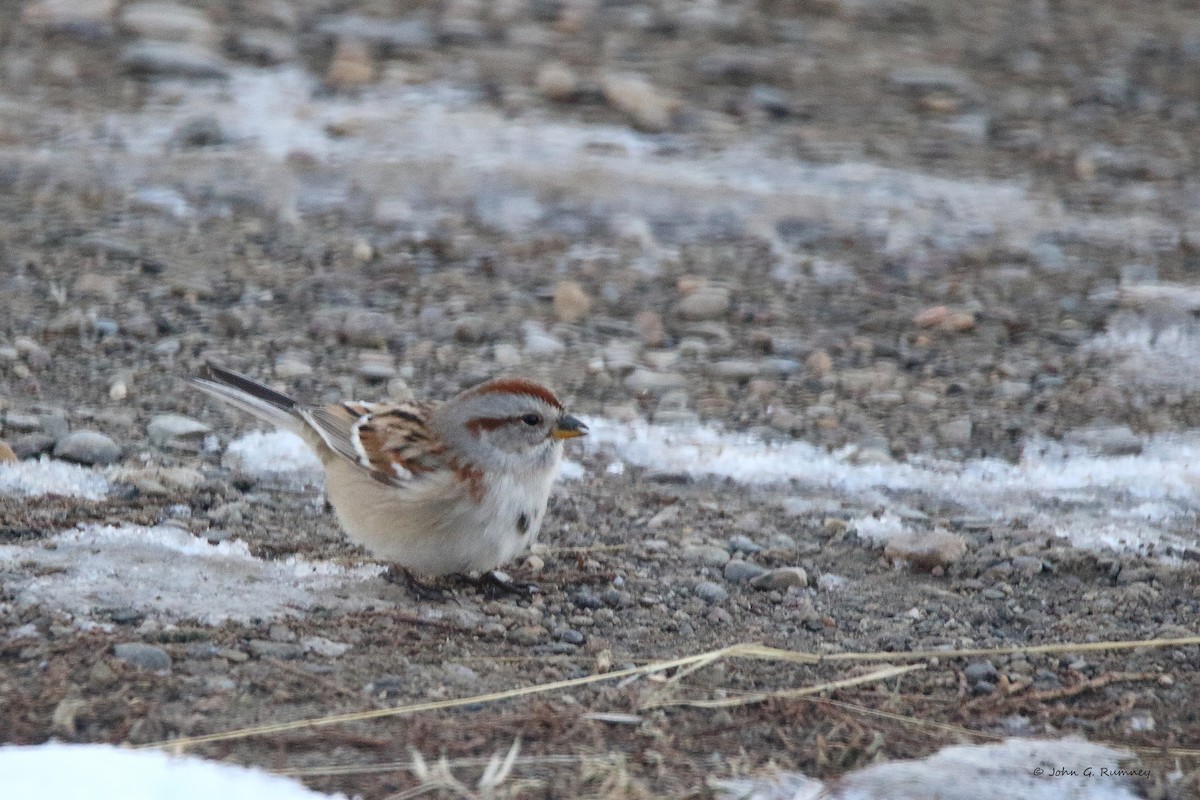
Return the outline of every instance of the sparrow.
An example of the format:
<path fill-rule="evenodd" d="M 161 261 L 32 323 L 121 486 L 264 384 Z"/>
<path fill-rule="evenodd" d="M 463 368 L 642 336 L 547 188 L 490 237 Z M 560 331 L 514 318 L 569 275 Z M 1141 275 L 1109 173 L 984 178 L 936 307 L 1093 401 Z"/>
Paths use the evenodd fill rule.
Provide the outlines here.
<path fill-rule="evenodd" d="M 283 430 L 299 435 L 324 464 L 326 495 L 346 536 L 376 557 L 417 575 L 434 577 L 462 573 L 489 573 L 529 549 L 544 522 L 549 495 L 560 465 L 565 440 L 586 435 L 587 426 L 567 412 L 553 392 L 538 383 L 519 378 L 499 378 L 477 385 L 443 402 L 375 402 L 347 401 L 326 405 L 306 405 L 252 379 L 209 362 L 191 381 L 194 387 Z"/>

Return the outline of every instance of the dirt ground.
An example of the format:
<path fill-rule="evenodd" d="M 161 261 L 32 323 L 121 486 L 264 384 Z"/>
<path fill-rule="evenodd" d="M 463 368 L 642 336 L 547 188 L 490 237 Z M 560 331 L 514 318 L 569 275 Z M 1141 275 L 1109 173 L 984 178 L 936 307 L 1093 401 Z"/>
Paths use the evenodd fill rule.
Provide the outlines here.
<path fill-rule="evenodd" d="M 581 416 L 697 420 L 771 439 L 859 449 L 863 458 L 1018 458 L 1028 436 L 1056 437 L 1099 421 L 1144 436 L 1186 432 L 1200 423 L 1200 405 L 1185 383 L 1143 383 L 1083 343 L 1132 318 L 1160 328 L 1191 324 L 1194 308 L 1125 305 L 1105 291 L 1136 274 L 1195 288 L 1200 267 L 1195 167 L 1200 141 L 1200 9 L 1190 3 L 993 2 L 984 8 L 932 0 L 725 3 L 509 2 L 498 12 L 470 3 L 199 3 L 216 38 L 206 46 L 243 70 L 264 59 L 237 32 L 264 29 L 295 48 L 278 56 L 330 81 L 329 95 L 370 102 L 370 80 L 450 84 L 499 117 L 643 128 L 666 163 L 754 140 L 772 157 L 824 165 L 862 161 L 954 181 L 1011 181 L 1086 221 L 1151 216 L 1176 235 L 1140 242 L 1064 235 L 1018 252 L 983 233 L 968 246 L 889 246 L 864 229 L 794 218 L 775 231 L 807 259 L 802 275 L 781 284 L 771 243 L 736 220 L 652 233 L 675 254 L 650 271 L 610 218 L 579 213 L 515 234 L 461 209 L 420 230 L 383 224 L 350 194 L 282 215 L 277 194 L 252 186 L 258 156 L 191 132 L 155 163 L 140 163 L 106 126 L 109 113 L 137 114 L 153 92 L 128 55 L 142 33 L 102 19 L 49 23 L 13 0 L 1 3 L 0 67 L 8 72 L 0 103 L 0 436 L 25 458 L 50 450 L 67 426 L 101 431 L 122 447 L 121 465 L 193 467 L 203 480 L 156 491 L 125 481 L 104 502 L 0 495 L 0 543 L 37 542 L 76 524 L 179 522 L 200 537 L 244 539 L 258 558 L 362 559 L 328 514 L 301 495 L 224 467 L 220 453 L 152 446 L 145 425 L 169 412 L 213 424 L 223 445 L 254 426 L 186 389 L 180 380 L 210 356 L 308 398 L 385 395 L 402 380 L 418 394 L 441 398 L 505 368 L 550 382 Z M 587 471 L 556 490 L 536 558 L 508 570 L 542 589 L 529 600 L 453 585 L 444 601 L 422 601 L 379 579 L 369 612 L 316 611 L 252 623 L 150 625 L 138 610 L 115 609 L 106 629 L 80 630 L 65 614 L 0 595 L 0 633 L 34 625 L 36 636 L 0 638 L 0 742 L 153 742 L 556 682 L 748 642 L 809 653 L 896 652 L 1173 638 L 1194 635 L 1200 599 L 1195 546 L 1148 554 L 1078 549 L 1046 528 L 994 521 L 914 492 L 905 502 L 926 521 L 963 537 L 966 554 L 934 569 L 896 568 L 847 521 L 886 508 L 812 503 L 792 484 L 756 486 L 635 467 L 607 472 L 611 453 L 580 447 L 571 454 Z M 378 799 L 417 786 L 410 755 L 446 756 L 467 785 L 519 736 L 520 760 L 500 797 L 712 797 L 707 781 L 776 767 L 828 778 L 885 759 L 924 757 L 950 743 L 1070 733 L 1139 750 L 1147 797 L 1200 797 L 1200 645 L 917 659 L 926 669 L 849 688 L 713 708 L 654 707 L 650 700 L 734 698 L 852 677 L 882 664 L 725 659 L 669 684 L 646 676 L 449 709 L 255 735 L 194 746 L 194 753 L 298 775 L 314 789 Z M 330 68 L 337 51 L 326 21 L 354 16 L 429 21 L 429 42 L 373 41 L 341 57 L 375 69 L 365 87 Z M 767 568 L 803 567 L 808 587 L 757 588 L 727 577 L 730 556 Z M 613 69 L 648 75 L 657 94 L 623 107 L 601 77 Z M 295 151 L 277 169 L 310 190 L 340 166 Z M 156 673 L 115 657 L 113 645 L 133 640 L 161 647 L 172 666 Z M 182 214 L 133 189 L 140 182 L 172 187 L 189 205 Z M 558 60 L 581 76 L 564 95 L 539 70 Z M 684 303 L 706 285 L 729 299 L 713 313 Z M 336 656 L 306 651 L 295 643 L 315 635 L 350 647 Z M 558 344 L 534 346 L 522 332 L 531 321 Z M 631 382 L 642 368 L 683 382 Z M 814 264 L 850 264 L 832 277 Z M 606 255 L 578 258 L 581 241 Z M 621 368 L 613 344 L 633 354 Z"/>

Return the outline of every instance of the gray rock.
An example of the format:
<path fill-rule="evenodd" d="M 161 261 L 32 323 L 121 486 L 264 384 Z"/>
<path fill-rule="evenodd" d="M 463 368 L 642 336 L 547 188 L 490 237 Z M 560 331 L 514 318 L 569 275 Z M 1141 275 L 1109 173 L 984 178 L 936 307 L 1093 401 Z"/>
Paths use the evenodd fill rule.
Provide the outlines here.
<path fill-rule="evenodd" d="M 697 545 L 684 548 L 683 555 L 685 560 L 711 566 L 720 567 L 725 565 L 730 559 L 729 553 L 723 548 L 713 545 Z"/>
<path fill-rule="evenodd" d="M 299 56 L 293 37 L 287 34 L 268 29 L 248 29 L 235 31 L 230 44 L 231 52 L 238 57 L 262 65 L 274 65 L 295 60 Z"/>
<path fill-rule="evenodd" d="M 671 373 L 657 372 L 642 368 L 637 368 L 627 376 L 624 382 L 626 389 L 630 392 L 636 394 L 659 394 L 674 389 L 686 388 L 688 382 L 684 375 L 677 373 Z"/>
<path fill-rule="evenodd" d="M 443 665 L 443 673 L 448 683 L 466 686 L 479 684 L 479 676 L 476 671 L 462 664 L 454 662 L 448 662 Z"/>
<path fill-rule="evenodd" d="M 981 681 L 995 681 L 998 674 L 996 667 L 989 662 L 975 662 L 967 666 L 964 670 L 964 676 L 970 683 L 977 683 Z"/>
<path fill-rule="evenodd" d="M 267 657 L 285 660 L 300 658 L 304 652 L 304 646 L 291 642 L 282 642 L 267 640 L 257 639 L 249 641 L 248 645 L 251 652 L 258 657 Z"/>
<path fill-rule="evenodd" d="M 727 599 L 728 593 L 725 589 L 715 582 L 709 581 L 700 581 L 694 588 L 694 592 L 696 596 L 708 603 L 713 604 L 722 602 Z"/>
<path fill-rule="evenodd" d="M 762 551 L 762 547 L 747 536 L 740 534 L 732 536 L 729 540 L 729 548 L 736 552 L 741 552 L 751 554 Z"/>
<path fill-rule="evenodd" d="M 24 459 L 50 452 L 55 447 L 55 438 L 42 433 L 32 433 L 11 438 L 7 441 L 18 459 Z"/>
<path fill-rule="evenodd" d="M 1068 431 L 1063 436 L 1063 442 L 1084 447 L 1092 454 L 1111 456 L 1136 455 L 1142 452 L 1144 442 L 1126 425 L 1097 425 Z"/>
<path fill-rule="evenodd" d="M 975 94 L 975 85 L 969 76 L 964 72 L 951 67 L 912 67 L 895 69 L 887 76 L 890 83 L 901 89 L 923 92 L 936 91 L 945 91 L 964 96 Z"/>
<path fill-rule="evenodd" d="M 729 290 L 723 287 L 707 286 L 698 289 L 681 299 L 675 309 L 677 314 L 683 318 L 695 320 L 718 319 L 724 316 L 729 310 L 731 303 L 731 296 Z"/>
<path fill-rule="evenodd" d="M 770 570 L 751 579 L 750 583 L 753 588 L 761 590 L 782 590 L 794 587 L 805 588 L 808 583 L 807 572 L 802 567 L 784 567 Z"/>
<path fill-rule="evenodd" d="M 568 628 L 555 631 L 556 637 L 561 641 L 574 645 L 582 645 L 585 641 L 585 635 L 581 632 L 577 630 Z"/>
<path fill-rule="evenodd" d="M 193 443 L 204 438 L 213 429 L 208 425 L 199 421 L 185 416 L 173 414 L 155 416 L 147 426 L 147 437 L 152 444 L 159 447 L 165 447 L 180 443 Z"/>
<path fill-rule="evenodd" d="M 151 76 L 171 76 L 210 79 L 228 79 L 229 68 L 225 60 L 205 47 L 191 43 L 150 41 L 141 41 L 127 45 L 121 57 L 120 63 L 129 73 Z"/>
<path fill-rule="evenodd" d="M 436 45 L 434 30 L 422 19 L 375 19 L 351 14 L 326 17 L 318 22 L 316 28 L 319 33 L 333 39 L 352 38 L 366 43 L 380 46 L 386 50 L 428 50 Z"/>
<path fill-rule="evenodd" d="M 60 439 L 54 449 L 54 457 L 87 465 L 108 465 L 120 460 L 122 449 L 109 437 L 96 431 L 88 430 L 80 430 L 71 433 Z"/>
<path fill-rule="evenodd" d="M 733 583 L 737 583 L 748 582 L 761 575 L 766 572 L 765 568 L 755 564 L 738 559 L 734 559 L 727 562 L 724 567 L 723 574 L 726 580 Z"/>
<path fill-rule="evenodd" d="M 114 645 L 114 656 L 141 668 L 156 671 L 162 671 L 170 669 L 173 660 L 166 651 L 158 647 L 139 642 L 127 642 Z"/>

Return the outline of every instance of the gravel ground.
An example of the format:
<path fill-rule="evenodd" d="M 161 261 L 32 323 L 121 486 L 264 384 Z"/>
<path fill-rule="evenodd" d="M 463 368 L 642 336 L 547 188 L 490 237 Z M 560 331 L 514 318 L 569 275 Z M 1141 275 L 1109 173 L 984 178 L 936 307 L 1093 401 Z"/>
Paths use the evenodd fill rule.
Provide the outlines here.
<path fill-rule="evenodd" d="M 1187 433 L 1200 423 L 1196 375 L 1200 217 L 1195 215 L 1200 13 L 1187 4 L 998 2 L 981 9 L 933 0 L 780 3 L 450 2 L 277 2 L 147 6 L 5 1 L 0 29 L 0 435 L 18 459 L 44 455 L 122 469 L 104 501 L 0 495 L 0 544 L 39 542 L 77 524 L 174 524 L 209 540 L 242 539 L 257 558 L 362 561 L 312 496 L 227 466 L 221 451 L 253 425 L 185 388 L 181 379 L 210 357 L 307 398 L 449 395 L 499 371 L 548 381 L 580 415 L 681 426 L 709 423 L 776 442 L 809 441 L 861 464 L 1018 457 L 1034 437 L 1113 457 L 1140 453 L 1149 437 Z M 1190 636 L 1199 604 L 1194 537 L 1134 552 L 1075 548 L 1045 525 L 992 519 L 920 493 L 868 503 L 631 465 L 610 471 L 611 451 L 577 448 L 584 475 L 557 488 L 538 551 L 510 572 L 543 588 L 534 599 L 497 598 L 455 586 L 445 601 L 420 603 L 382 579 L 366 582 L 367 611 L 318 607 L 290 618 L 219 624 L 165 623 L 135 609 L 114 609 L 101 627 L 81 631 L 63 612 L 19 602 L 10 585 L 30 576 L 26 561 L 0 567 L 0 739 L 135 743 L 496 691 L 750 642 L 815 653 L 901 651 Z M 277 770 L 408 761 L 410 749 L 460 760 L 506 752 L 519 732 L 523 761 L 506 788 L 518 797 L 709 797 L 706 781 L 779 766 L 826 778 L 886 758 L 924 757 L 961 736 L 798 696 L 724 708 L 645 708 L 661 682 L 607 682 L 515 700 L 204 744 L 197 753 Z M 994 736 L 1069 734 L 1141 748 L 1147 797 L 1188 797 L 1200 792 L 1198 763 L 1163 750 L 1200 747 L 1198 646 L 926 660 L 926 670 L 821 697 Z M 437 141 L 383 140 L 399 153 L 424 148 L 425 160 L 375 161 L 368 145 L 387 91 L 439 98 L 477 130 L 575 131 L 601 166 L 645 147 L 628 174 L 527 158 L 484 168 L 445 158 Z M 268 67 L 317 77 L 308 118 L 324 138 L 269 156 L 217 114 L 172 115 L 198 97 L 216 97 Z M 727 660 L 690 675 L 676 698 L 734 697 L 852 676 L 859 666 Z M 700 165 L 726 170 L 740 147 L 765 166 L 798 164 L 858 195 L 758 196 L 734 177 L 694 187 Z M 305 776 L 310 787 L 378 798 L 417 785 L 409 770 Z M 884 550 L 860 521 L 897 512 L 924 540 Z M 167 144 L 148 147 L 135 119 L 171 120 Z M 908 207 L 908 190 L 951 198 Z"/>

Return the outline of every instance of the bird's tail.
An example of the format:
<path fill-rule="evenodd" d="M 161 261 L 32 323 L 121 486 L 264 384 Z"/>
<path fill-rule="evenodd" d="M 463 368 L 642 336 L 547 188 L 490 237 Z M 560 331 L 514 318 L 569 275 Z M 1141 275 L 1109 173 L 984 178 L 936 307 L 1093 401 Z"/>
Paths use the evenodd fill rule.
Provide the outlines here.
<path fill-rule="evenodd" d="M 304 427 L 304 423 L 298 412 L 298 405 L 294 399 L 245 376 L 208 362 L 190 381 L 192 385 L 210 395 L 280 428 L 300 433 Z"/>

